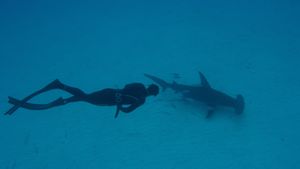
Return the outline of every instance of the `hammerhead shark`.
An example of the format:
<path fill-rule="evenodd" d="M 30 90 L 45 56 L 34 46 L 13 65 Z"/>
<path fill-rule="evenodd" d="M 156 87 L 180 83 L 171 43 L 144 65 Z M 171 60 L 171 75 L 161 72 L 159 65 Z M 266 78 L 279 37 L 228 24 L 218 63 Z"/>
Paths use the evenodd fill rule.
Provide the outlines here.
<path fill-rule="evenodd" d="M 169 83 L 157 77 L 148 74 L 144 74 L 145 76 L 153 81 L 162 87 L 163 91 L 168 88 L 169 88 L 177 92 L 182 94 L 183 98 L 191 99 L 197 101 L 204 103 L 209 106 L 210 109 L 209 109 L 206 117 L 210 117 L 215 110 L 215 108 L 221 106 L 234 108 L 237 114 L 241 114 L 244 110 L 245 105 L 243 96 L 238 94 L 236 98 L 234 98 L 226 94 L 211 87 L 204 75 L 200 72 L 199 71 L 199 75 L 201 80 L 201 85 L 197 86 L 178 84 L 177 82 L 173 81 L 173 83 Z"/>

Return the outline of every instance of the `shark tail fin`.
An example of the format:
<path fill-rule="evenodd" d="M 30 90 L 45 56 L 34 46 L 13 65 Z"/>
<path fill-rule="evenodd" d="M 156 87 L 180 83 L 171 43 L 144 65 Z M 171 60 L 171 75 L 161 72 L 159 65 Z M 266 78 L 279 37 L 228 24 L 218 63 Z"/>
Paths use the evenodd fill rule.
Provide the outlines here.
<path fill-rule="evenodd" d="M 168 84 L 160 83 L 159 85 L 161 86 L 162 90 L 163 91 L 164 91 L 170 86 Z"/>
<path fill-rule="evenodd" d="M 148 74 L 144 74 L 144 75 L 152 80 L 160 86 L 161 86 L 162 90 L 163 91 L 164 91 L 171 86 L 170 84 L 163 80 L 159 78 Z"/>
<path fill-rule="evenodd" d="M 164 81 L 159 82 L 155 81 L 162 89 L 163 92 L 168 88 L 170 87 L 170 84 Z"/>
<path fill-rule="evenodd" d="M 241 95 L 237 95 L 236 102 L 235 110 L 237 114 L 242 114 L 244 110 L 245 105 L 243 96 Z"/>

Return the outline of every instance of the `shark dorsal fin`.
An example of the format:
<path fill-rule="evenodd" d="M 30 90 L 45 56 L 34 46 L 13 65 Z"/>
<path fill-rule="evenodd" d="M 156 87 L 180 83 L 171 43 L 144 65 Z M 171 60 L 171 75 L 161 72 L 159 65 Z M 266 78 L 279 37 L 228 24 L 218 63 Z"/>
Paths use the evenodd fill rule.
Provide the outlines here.
<path fill-rule="evenodd" d="M 200 80 L 201 78 L 201 83 L 202 87 L 204 87 L 211 88 L 211 87 L 204 75 L 200 72 L 199 71 Z"/>
<path fill-rule="evenodd" d="M 175 81 L 173 81 L 172 86 L 175 88 L 173 88 L 176 94 L 178 92 L 179 91 L 175 89 L 177 88 L 173 86 L 177 86 L 179 84 Z"/>

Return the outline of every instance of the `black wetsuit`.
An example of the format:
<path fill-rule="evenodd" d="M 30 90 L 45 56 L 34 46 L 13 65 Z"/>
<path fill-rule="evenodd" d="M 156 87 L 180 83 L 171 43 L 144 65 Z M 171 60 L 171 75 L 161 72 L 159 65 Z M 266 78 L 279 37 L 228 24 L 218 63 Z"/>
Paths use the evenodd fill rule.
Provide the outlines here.
<path fill-rule="evenodd" d="M 145 103 L 145 100 L 147 96 L 147 91 L 144 85 L 140 83 L 134 83 L 126 85 L 123 89 L 110 89 L 112 88 L 105 89 L 85 95 L 82 101 L 85 101 L 92 104 L 97 105 L 109 106 L 118 105 L 122 107 L 119 107 L 122 112 L 126 112 L 127 113 L 132 111 L 141 105 Z M 124 107 L 121 105 L 129 105 L 128 107 Z"/>
<path fill-rule="evenodd" d="M 115 89 L 109 88 L 98 91 L 88 94 L 77 88 L 69 86 L 60 82 L 56 80 L 49 84 L 45 87 L 37 91 L 26 97 L 22 100 L 18 100 L 9 96 L 9 103 L 16 105 L 9 110 L 4 114 L 10 115 L 16 110 L 20 107 L 27 108 L 25 109 L 40 110 L 47 109 L 58 106 L 64 105 L 72 102 L 76 102 L 80 101 L 87 102 L 94 105 L 105 106 L 117 106 L 117 109 L 115 117 L 117 117 L 120 110 L 121 111 L 127 113 L 131 112 L 141 105 L 145 103 L 145 100 L 148 95 L 147 90 L 143 84 L 139 83 L 134 83 L 128 84 L 122 89 Z M 47 104 L 35 104 L 26 102 L 35 96 L 47 91 L 51 90 L 53 89 L 61 89 L 73 95 L 65 99 L 61 97 L 54 101 Z"/>

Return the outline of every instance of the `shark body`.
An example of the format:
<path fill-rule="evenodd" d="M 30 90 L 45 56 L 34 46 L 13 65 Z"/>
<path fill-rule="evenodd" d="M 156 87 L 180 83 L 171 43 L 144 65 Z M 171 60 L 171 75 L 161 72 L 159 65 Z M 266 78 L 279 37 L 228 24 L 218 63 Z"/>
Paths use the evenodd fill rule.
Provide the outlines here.
<path fill-rule="evenodd" d="M 173 83 L 169 83 L 157 77 L 148 74 L 144 74 L 145 76 L 149 78 L 156 83 L 161 86 L 164 90 L 168 88 L 172 89 L 176 92 L 181 93 L 183 97 L 204 103 L 210 107 L 213 108 L 208 111 L 207 117 L 211 115 L 214 111 L 215 108 L 219 106 L 230 107 L 234 108 L 237 114 L 241 114 L 244 110 L 244 99 L 242 95 L 237 95 L 237 97 L 235 98 L 228 95 L 220 91 L 213 89 L 208 82 L 204 75 L 200 72 L 199 71 L 199 75 L 201 80 L 201 84 L 200 86 L 196 86 L 180 84 L 174 81 Z"/>

